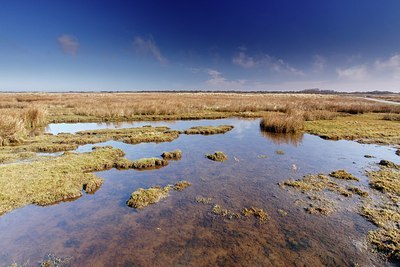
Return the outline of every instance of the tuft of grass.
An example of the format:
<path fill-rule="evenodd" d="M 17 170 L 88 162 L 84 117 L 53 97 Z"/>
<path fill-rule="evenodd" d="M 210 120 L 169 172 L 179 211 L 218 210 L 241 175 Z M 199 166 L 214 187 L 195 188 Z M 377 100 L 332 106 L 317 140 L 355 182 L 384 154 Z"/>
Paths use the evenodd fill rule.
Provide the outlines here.
<path fill-rule="evenodd" d="M 275 153 L 279 155 L 283 155 L 286 153 L 282 150 L 276 150 Z"/>
<path fill-rule="evenodd" d="M 29 204 L 46 205 L 80 197 L 84 186 L 88 193 L 94 192 L 101 184 L 103 181 L 92 173 L 112 168 L 115 162 L 123 158 L 124 154 L 122 150 L 105 148 L 107 149 L 97 149 L 89 153 L 75 154 L 69 154 L 58 157 L 43 157 L 39 160 L 27 163 L 17 163 L 4 165 L 0 165 L 0 215 L 15 209 Z"/>
<path fill-rule="evenodd" d="M 96 177 L 94 177 L 94 178 L 88 181 L 87 183 L 83 184 L 83 190 L 85 190 L 85 192 L 89 194 L 93 194 L 100 188 L 104 181 L 103 179 Z"/>
<path fill-rule="evenodd" d="M 221 125 L 219 126 L 198 126 L 192 127 L 184 131 L 184 133 L 189 135 L 194 134 L 210 135 L 213 134 L 222 134 L 227 132 L 233 129 L 235 127 L 231 125 Z"/>
<path fill-rule="evenodd" d="M 38 127 L 43 126 L 47 123 L 47 110 L 42 106 L 32 106 L 25 110 L 23 117 L 26 124 L 29 128 L 34 128 Z"/>
<path fill-rule="evenodd" d="M 161 167 L 168 165 L 168 161 L 164 159 L 154 158 L 143 158 L 132 162 L 132 168 L 137 169 L 147 169 Z"/>
<path fill-rule="evenodd" d="M 277 114 L 271 114 L 261 120 L 260 125 L 261 129 L 268 132 L 279 133 L 295 133 L 301 131 L 304 127 L 304 119 L 303 117 L 298 115 L 293 115 L 281 114 L 275 113 Z"/>
<path fill-rule="evenodd" d="M 200 196 L 197 196 L 195 200 L 196 200 L 196 202 L 204 204 L 210 204 L 212 200 L 212 198 L 208 197 L 208 198 Z"/>
<path fill-rule="evenodd" d="M 169 192 L 172 188 L 171 185 L 168 185 L 164 187 L 157 186 L 146 189 L 140 188 L 133 192 L 130 197 L 126 204 L 130 207 L 138 209 L 146 207 L 149 205 L 159 202 L 162 199 L 167 197 Z"/>
<path fill-rule="evenodd" d="M 335 179 L 350 180 L 359 181 L 359 179 L 353 175 L 344 170 L 336 170 L 338 171 L 334 171 L 329 174 L 332 177 L 337 178 Z"/>
<path fill-rule="evenodd" d="M 365 191 L 357 187 L 353 186 L 348 186 L 347 189 L 348 190 L 351 192 L 356 194 L 362 197 L 367 197 L 369 195 L 368 192 Z"/>
<path fill-rule="evenodd" d="M 221 162 L 226 161 L 228 159 L 226 155 L 222 152 L 221 151 L 217 151 L 213 154 L 206 154 L 205 156 L 209 159 L 214 161 L 218 161 Z"/>
<path fill-rule="evenodd" d="M 223 208 L 220 205 L 216 204 L 213 207 L 212 212 L 213 214 L 218 215 L 224 217 L 226 217 L 230 219 L 235 219 L 240 218 L 240 214 L 236 212 Z"/>
<path fill-rule="evenodd" d="M 27 132 L 24 123 L 23 119 L 19 117 L 19 115 L 15 113 L 0 113 L 0 146 L 16 145 L 22 142 L 25 137 Z"/>
<path fill-rule="evenodd" d="M 126 204 L 130 207 L 137 209 L 140 209 L 156 203 L 165 198 L 169 195 L 169 190 L 173 189 L 177 191 L 182 191 L 191 185 L 191 183 L 184 181 L 180 181 L 173 185 L 168 185 L 164 187 L 157 186 L 146 189 L 140 188 L 133 192 L 130 197 Z"/>
<path fill-rule="evenodd" d="M 400 260 L 400 231 L 397 229 L 379 229 L 374 231 L 369 231 L 367 239 L 375 248 L 379 252 L 383 253 L 389 258 L 397 260 Z"/>
<path fill-rule="evenodd" d="M 382 161 L 378 164 L 380 164 L 380 169 L 376 171 L 367 171 L 367 175 L 370 180 L 370 186 L 373 188 L 391 196 L 392 198 L 397 199 L 400 197 L 400 170 L 399 166 L 389 161 Z"/>
<path fill-rule="evenodd" d="M 176 150 L 168 152 L 163 152 L 161 156 L 163 159 L 170 160 L 178 160 L 182 158 L 182 151 L 178 149 L 179 150 Z"/>
<path fill-rule="evenodd" d="M 191 186 L 191 183 L 187 181 L 181 181 L 177 182 L 174 186 L 174 190 L 178 191 L 182 191 L 188 187 Z"/>
<path fill-rule="evenodd" d="M 255 207 L 249 207 L 251 208 L 246 208 L 242 209 L 241 214 L 246 217 L 253 216 L 257 218 L 260 222 L 264 222 L 264 221 L 268 220 L 269 216 L 268 215 L 263 209 Z"/>

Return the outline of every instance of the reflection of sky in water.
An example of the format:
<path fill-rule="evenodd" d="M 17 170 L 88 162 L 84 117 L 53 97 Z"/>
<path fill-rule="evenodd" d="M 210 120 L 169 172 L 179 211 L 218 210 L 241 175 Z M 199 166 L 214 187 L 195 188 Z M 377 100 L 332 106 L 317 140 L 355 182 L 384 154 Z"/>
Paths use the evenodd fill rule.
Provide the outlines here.
<path fill-rule="evenodd" d="M 159 121 L 137 122 L 122 122 L 104 123 L 106 122 L 98 123 L 65 123 L 49 124 L 46 129 L 46 133 L 58 134 L 61 133 L 74 133 L 80 131 L 87 130 L 108 129 L 121 128 L 125 128 L 140 127 L 145 125 L 158 126 L 166 126 L 178 130 L 183 130 L 195 126 L 212 126 L 224 124 L 229 124 L 240 127 L 247 127 L 248 124 L 244 123 L 243 120 L 237 119 L 219 119 L 217 120 L 199 120 L 187 121 L 183 120 L 177 121 Z"/>
<path fill-rule="evenodd" d="M 49 253 L 74 257 L 76 266 L 93 265 L 142 265 L 202 265 L 216 265 L 215 257 L 236 256 L 226 259 L 226 265 L 295 265 L 302 258 L 304 265 L 315 266 L 324 265 L 332 259 L 338 265 L 350 265 L 349 261 L 367 265 L 377 259 L 370 252 L 358 249 L 352 244 L 364 241 L 367 231 L 373 229 L 372 225 L 358 215 L 344 211 L 328 217 L 310 216 L 293 204 L 298 197 L 278 188 L 277 183 L 288 178 L 297 179 L 308 173 L 326 173 L 339 169 L 345 169 L 361 179 L 361 186 L 368 188 L 368 181 L 364 174 L 366 168 L 376 168 L 375 164 L 384 158 L 400 164 L 400 157 L 395 155 L 395 149 L 385 146 L 361 144 L 350 141 L 328 141 L 306 133 L 299 142 L 292 143 L 290 138 L 272 137 L 260 132 L 259 120 L 222 119 L 193 121 L 122 123 L 119 127 L 135 127 L 145 125 L 166 125 L 174 129 L 185 129 L 193 126 L 230 124 L 236 127 L 226 134 L 204 136 L 200 135 L 181 135 L 173 142 L 159 143 L 125 144 L 121 142 L 110 141 L 94 145 L 111 145 L 124 151 L 127 158 L 133 160 L 145 157 L 159 157 L 162 152 L 180 149 L 184 152 L 181 161 L 172 161 L 165 168 L 150 171 L 112 170 L 96 173 L 104 179 L 104 185 L 93 195 L 85 195 L 78 200 L 45 207 L 27 206 L 0 217 L 0 262 L 6 265 L 15 262 L 36 262 Z M 138 212 L 129 208 L 125 204 L 131 193 L 138 188 L 173 183 L 180 180 L 189 180 L 193 185 L 181 193 L 172 192 L 169 197 L 159 203 Z M 194 199 L 199 195 L 212 197 L 213 202 L 234 210 L 253 205 L 266 209 L 271 218 L 265 225 L 255 225 L 251 219 L 240 221 L 221 220 L 211 214 L 212 205 L 197 204 Z M 116 124 L 81 123 L 77 124 L 53 124 L 48 131 L 53 133 L 112 127 Z M 207 160 L 203 155 L 218 150 L 225 152 L 229 159 L 223 163 Z M 78 148 L 78 152 L 90 152 L 93 145 L 85 145 Z M 277 212 L 277 208 L 289 212 L 284 219 Z M 279 149 L 284 151 L 285 155 L 278 155 L 274 152 Z M 358 198 L 354 197 L 341 203 L 348 203 Z M 367 153 L 377 158 L 363 158 Z M 298 167 L 295 174 L 292 169 L 294 163 Z M 264 154 L 268 158 L 258 158 Z M 381 266 L 379 261 L 374 265 Z"/>

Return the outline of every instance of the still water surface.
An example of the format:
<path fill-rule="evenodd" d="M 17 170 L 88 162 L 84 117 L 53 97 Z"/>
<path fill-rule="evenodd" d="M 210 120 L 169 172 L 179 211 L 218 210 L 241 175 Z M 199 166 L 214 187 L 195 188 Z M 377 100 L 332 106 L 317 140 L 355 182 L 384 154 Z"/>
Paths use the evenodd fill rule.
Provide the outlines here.
<path fill-rule="evenodd" d="M 374 226 L 355 213 L 353 207 L 357 197 L 349 199 L 341 198 L 339 211 L 328 217 L 308 214 L 293 202 L 303 196 L 280 189 L 278 182 L 288 178 L 297 179 L 308 173 L 330 172 L 339 169 L 345 169 L 361 179 L 361 186 L 367 186 L 368 182 L 364 174 L 365 169 L 374 168 L 374 163 L 386 159 L 399 163 L 399 158 L 390 147 L 360 144 L 348 141 L 328 141 L 308 134 L 291 138 L 262 134 L 259 129 L 259 120 L 225 119 L 194 121 L 122 123 L 118 125 L 85 123 L 77 124 L 49 124 L 48 131 L 54 133 L 104 128 L 125 127 L 135 127 L 143 125 L 165 125 L 175 129 L 185 129 L 193 126 L 230 124 L 236 127 L 226 134 L 209 136 L 193 135 L 183 135 L 169 143 L 150 143 L 131 145 L 113 141 L 102 143 L 123 149 L 127 158 L 134 160 L 144 157 L 157 157 L 164 151 L 180 149 L 184 152 L 181 161 L 171 161 L 169 165 L 161 169 L 148 171 L 124 170 L 114 169 L 97 173 L 99 177 L 104 178 L 104 185 L 93 195 L 85 195 L 78 200 L 45 207 L 28 206 L 0 216 L 0 266 L 6 266 L 14 262 L 35 266 L 49 252 L 61 257 L 71 257 L 70 266 L 177 266 L 181 265 L 220 266 L 350 266 L 357 264 L 364 266 L 389 266 L 366 248 L 365 236 Z M 181 180 L 187 180 L 193 185 L 182 192 L 171 192 L 169 197 L 156 204 L 139 211 L 127 207 L 125 203 L 133 191 L 140 187 L 146 188 L 157 185 L 163 186 Z M 259 223 L 255 218 L 237 219 L 230 220 L 211 213 L 214 203 L 235 211 L 252 206 L 263 208 L 271 217 L 266 223 Z M 225 152 L 229 157 L 228 161 L 221 163 L 208 160 L 203 155 L 218 150 Z M 196 196 L 212 197 L 211 204 L 200 204 L 195 201 Z M 78 147 L 79 152 L 91 151 L 92 144 Z M 286 211 L 288 216 L 280 216 L 279 209 Z M 284 151 L 284 156 L 274 153 L 278 149 Z M 363 158 L 366 153 L 377 158 Z M 297 172 L 293 172 L 293 164 L 297 165 Z"/>

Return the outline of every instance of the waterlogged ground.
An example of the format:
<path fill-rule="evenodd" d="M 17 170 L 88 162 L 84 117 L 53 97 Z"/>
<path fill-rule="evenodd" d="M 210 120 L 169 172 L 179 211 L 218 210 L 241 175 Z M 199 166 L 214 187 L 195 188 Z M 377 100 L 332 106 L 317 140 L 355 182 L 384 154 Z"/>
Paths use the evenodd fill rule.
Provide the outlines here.
<path fill-rule="evenodd" d="M 338 211 L 328 216 L 307 214 L 302 207 L 296 204 L 296 200 L 304 198 L 301 194 L 279 188 L 278 182 L 288 179 L 297 179 L 308 173 L 330 172 L 339 169 L 345 169 L 361 179 L 357 186 L 368 189 L 368 181 L 364 174 L 365 169 L 375 168 L 374 163 L 384 159 L 399 163 L 399 158 L 392 148 L 346 141 L 327 141 L 308 134 L 292 138 L 262 134 L 259 129 L 259 120 L 226 119 L 209 121 L 193 121 L 109 124 L 71 124 L 49 125 L 48 131 L 54 133 L 111 127 L 136 127 L 142 125 L 165 125 L 175 129 L 185 129 L 192 126 L 230 124 L 236 127 L 226 134 L 209 136 L 193 135 L 182 135 L 171 143 L 131 145 L 113 141 L 104 143 L 124 150 L 128 159 L 159 156 L 163 151 L 183 150 L 183 158 L 179 161 L 170 161 L 169 165 L 161 169 L 148 171 L 124 170 L 111 169 L 97 174 L 106 181 L 94 195 L 85 195 L 78 200 L 45 207 L 29 206 L 16 210 L 0 217 L 0 262 L 2 267 L 14 263 L 36 266 L 48 253 L 67 258 L 71 266 L 175 266 L 179 265 L 222 266 L 365 266 L 391 266 L 369 250 L 365 238 L 368 231 L 377 228 L 355 212 L 354 207 L 360 197 L 347 198 L 334 196 L 341 206 Z M 182 180 L 190 181 L 193 185 L 181 192 L 171 191 L 170 196 L 158 203 L 139 211 L 129 208 L 125 204 L 131 193 L 140 187 L 146 188 L 157 185 L 164 186 Z M 228 219 L 212 213 L 214 203 L 237 212 L 246 207 L 254 206 L 264 209 L 271 218 L 262 224 L 256 218 Z M 218 150 L 225 152 L 229 159 L 222 163 L 208 160 L 203 155 Z M 211 198 L 210 204 L 196 203 L 197 196 Z M 91 144 L 79 147 L 78 152 L 91 151 Z M 284 150 L 284 155 L 276 154 L 276 150 Z M 365 158 L 366 153 L 377 158 Z"/>

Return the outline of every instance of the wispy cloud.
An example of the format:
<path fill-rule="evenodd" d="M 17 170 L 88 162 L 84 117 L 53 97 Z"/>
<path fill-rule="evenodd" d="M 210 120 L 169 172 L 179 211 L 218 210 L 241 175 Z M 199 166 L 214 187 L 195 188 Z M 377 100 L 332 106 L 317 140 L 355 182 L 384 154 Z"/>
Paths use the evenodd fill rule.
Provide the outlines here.
<path fill-rule="evenodd" d="M 80 45 L 76 37 L 66 34 L 64 34 L 57 38 L 57 41 L 60 46 L 60 47 L 65 54 L 68 54 L 74 56 L 77 54 L 78 50 Z"/>
<path fill-rule="evenodd" d="M 223 77 L 221 72 L 218 71 L 213 69 L 208 69 L 206 70 L 207 74 L 211 77 L 206 82 L 206 84 L 212 88 L 217 89 L 224 89 L 229 90 L 242 89 L 246 82 L 246 80 L 229 80 Z"/>
<path fill-rule="evenodd" d="M 338 78 L 342 79 L 351 80 L 356 80 L 360 81 L 365 80 L 368 76 L 368 69 L 366 65 L 356 65 L 358 66 L 354 66 L 347 68 L 337 68 L 336 70 L 338 77 Z"/>
<path fill-rule="evenodd" d="M 134 38 L 133 44 L 137 51 L 144 54 L 149 54 L 153 56 L 159 63 L 163 65 L 167 63 L 169 61 L 162 54 L 160 50 L 157 46 L 154 40 L 151 36 L 148 39 L 138 36 Z"/>
<path fill-rule="evenodd" d="M 233 56 L 232 61 L 233 64 L 240 66 L 244 68 L 265 67 L 272 71 L 279 73 L 294 74 L 292 75 L 304 76 L 304 72 L 295 68 L 288 63 L 281 59 L 273 57 L 267 54 L 262 54 L 255 56 L 251 56 L 246 53 L 246 49 L 238 49 L 242 51 L 240 51 Z"/>
<path fill-rule="evenodd" d="M 377 71 L 384 72 L 386 72 L 392 75 L 392 77 L 396 79 L 400 79 L 400 54 L 395 54 L 389 58 L 384 60 L 380 59 L 376 60 L 374 65 Z"/>
<path fill-rule="evenodd" d="M 326 68 L 327 62 L 326 58 L 320 55 L 316 55 L 312 58 L 314 59 L 313 66 L 313 71 L 317 73 L 319 73 L 323 71 Z"/>

